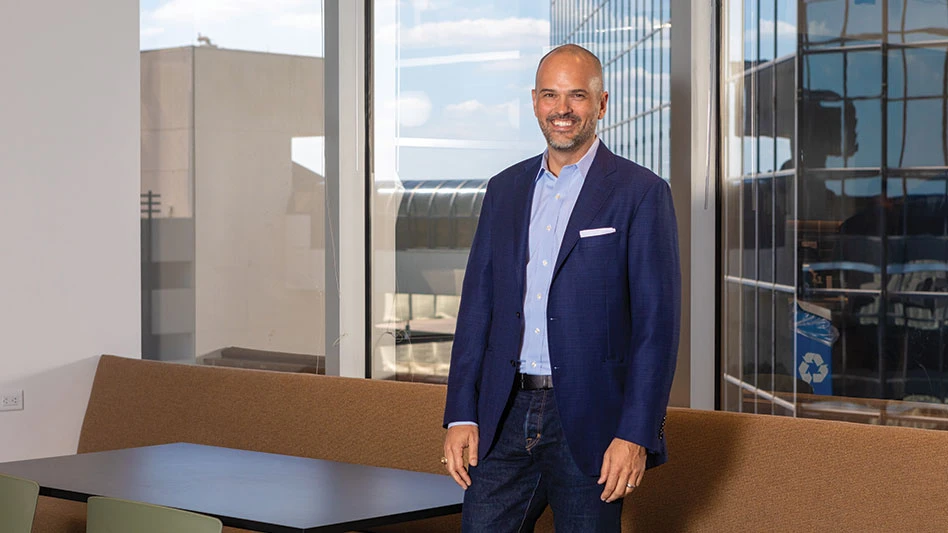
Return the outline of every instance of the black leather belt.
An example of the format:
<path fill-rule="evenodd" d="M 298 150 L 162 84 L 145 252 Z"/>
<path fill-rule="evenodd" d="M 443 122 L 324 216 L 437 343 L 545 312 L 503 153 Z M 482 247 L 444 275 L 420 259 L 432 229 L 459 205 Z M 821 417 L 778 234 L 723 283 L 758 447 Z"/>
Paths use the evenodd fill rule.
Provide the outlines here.
<path fill-rule="evenodd" d="M 517 372 L 515 382 L 517 387 L 521 390 L 544 390 L 553 388 L 552 375 L 539 375 L 525 374 Z"/>

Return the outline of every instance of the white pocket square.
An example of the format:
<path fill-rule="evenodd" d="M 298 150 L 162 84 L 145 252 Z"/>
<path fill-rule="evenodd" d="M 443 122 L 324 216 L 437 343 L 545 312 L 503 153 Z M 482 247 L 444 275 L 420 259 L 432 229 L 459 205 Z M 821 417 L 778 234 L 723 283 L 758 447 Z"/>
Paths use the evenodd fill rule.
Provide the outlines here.
<path fill-rule="evenodd" d="M 616 232 L 616 229 L 613 227 L 604 227 L 600 228 L 581 230 L 579 234 L 581 238 L 593 237 L 605 235 L 610 234 Z"/>

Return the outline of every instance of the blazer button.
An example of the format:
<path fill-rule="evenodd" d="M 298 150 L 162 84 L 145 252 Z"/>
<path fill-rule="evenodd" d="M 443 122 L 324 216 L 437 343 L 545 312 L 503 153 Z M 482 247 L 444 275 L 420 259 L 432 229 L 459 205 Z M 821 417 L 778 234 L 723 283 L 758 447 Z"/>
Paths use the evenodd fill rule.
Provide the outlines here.
<path fill-rule="evenodd" d="M 521 317 L 521 313 L 520 312 L 516 312 L 516 317 L 519 318 Z"/>

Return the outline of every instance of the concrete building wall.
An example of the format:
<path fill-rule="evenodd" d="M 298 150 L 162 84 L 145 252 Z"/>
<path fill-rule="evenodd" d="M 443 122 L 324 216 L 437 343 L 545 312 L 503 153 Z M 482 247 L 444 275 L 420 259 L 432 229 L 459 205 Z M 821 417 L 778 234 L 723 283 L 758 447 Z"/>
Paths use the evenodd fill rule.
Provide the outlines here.
<path fill-rule="evenodd" d="M 325 332 L 323 186 L 319 138 L 323 135 L 323 58 L 242 52 L 202 47 L 194 48 L 194 150 L 196 355 L 231 346 L 298 353 L 322 354 Z"/>

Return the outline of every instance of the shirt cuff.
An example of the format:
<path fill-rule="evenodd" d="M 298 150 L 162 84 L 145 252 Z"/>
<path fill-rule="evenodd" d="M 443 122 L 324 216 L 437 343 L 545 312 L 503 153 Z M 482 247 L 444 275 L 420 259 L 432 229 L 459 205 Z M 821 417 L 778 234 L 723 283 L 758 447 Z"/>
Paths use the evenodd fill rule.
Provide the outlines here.
<path fill-rule="evenodd" d="M 471 421 L 455 421 L 457 422 L 452 422 L 447 425 L 449 429 L 455 426 L 466 425 L 471 425 L 476 427 L 479 425 L 475 422 Z"/>

